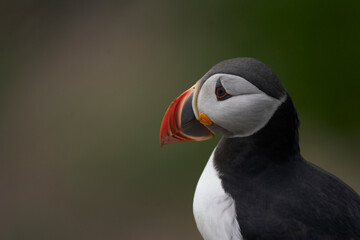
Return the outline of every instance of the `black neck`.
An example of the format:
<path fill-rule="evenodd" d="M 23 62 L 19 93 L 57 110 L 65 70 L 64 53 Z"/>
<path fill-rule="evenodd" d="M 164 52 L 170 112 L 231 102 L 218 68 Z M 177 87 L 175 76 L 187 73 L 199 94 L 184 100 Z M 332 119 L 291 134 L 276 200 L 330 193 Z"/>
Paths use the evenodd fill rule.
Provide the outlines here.
<path fill-rule="evenodd" d="M 239 168 L 246 171 L 258 171 L 268 165 L 268 164 L 285 162 L 297 158 L 293 156 L 299 156 L 298 131 L 299 123 L 295 107 L 289 95 L 287 95 L 286 101 L 282 104 L 269 121 L 266 126 L 253 135 L 247 137 L 227 138 L 222 138 L 217 147 L 215 154 L 215 163 L 218 170 L 222 173 L 229 171 L 239 170 Z"/>

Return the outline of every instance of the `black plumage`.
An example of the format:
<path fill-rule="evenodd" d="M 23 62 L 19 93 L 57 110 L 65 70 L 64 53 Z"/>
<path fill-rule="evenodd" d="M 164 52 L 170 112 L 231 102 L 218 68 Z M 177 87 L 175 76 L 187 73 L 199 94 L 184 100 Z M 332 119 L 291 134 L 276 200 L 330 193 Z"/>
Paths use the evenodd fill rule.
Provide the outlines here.
<path fill-rule="evenodd" d="M 360 198 L 357 193 L 339 179 L 305 160 L 300 154 L 298 139 L 298 117 L 290 96 L 287 96 L 287 100 L 282 104 L 265 127 L 251 136 L 239 138 L 223 138 L 219 143 L 215 153 L 215 165 L 220 175 L 224 189 L 235 201 L 237 216 L 242 236 L 247 240 L 258 239 L 339 239 L 360 239 Z"/>
<path fill-rule="evenodd" d="M 278 99 L 282 97 L 286 92 L 285 88 L 279 80 L 275 73 L 266 65 L 257 59 L 244 57 L 229 59 L 222 61 L 211 68 L 200 80 L 200 87 L 211 76 L 215 74 L 222 73 L 235 75 L 243 78 L 250 82 L 258 88 L 265 93 L 270 96 Z"/>
<path fill-rule="evenodd" d="M 191 140 L 204 140 L 216 134 L 224 135 L 206 166 L 198 184 L 194 199 L 194 215 L 199 229 L 204 238 L 213 240 L 223 235 L 223 239 L 270 240 L 323 240 L 351 240 L 360 239 L 360 196 L 338 178 L 305 160 L 300 154 L 298 128 L 299 122 L 296 110 L 291 98 L 274 72 L 262 62 L 252 58 L 236 58 L 220 62 L 210 69 L 198 82 L 195 87 L 185 92 L 171 104 L 165 115 L 161 128 L 161 144 Z M 245 91 L 235 91 L 228 82 L 239 80 L 237 88 Z M 172 113 L 183 113 L 180 123 L 173 121 L 178 115 Z M 189 95 L 183 107 L 177 108 L 184 97 Z M 195 124 L 195 114 L 199 114 L 199 122 Z M 227 93 L 226 84 L 234 92 Z M 255 86 L 257 91 L 247 90 Z M 246 130 L 237 132 L 238 127 Z M 239 225 L 241 236 L 236 225 Z M 254 127 L 254 122 L 259 125 Z M 180 124 L 181 128 L 176 128 Z"/>

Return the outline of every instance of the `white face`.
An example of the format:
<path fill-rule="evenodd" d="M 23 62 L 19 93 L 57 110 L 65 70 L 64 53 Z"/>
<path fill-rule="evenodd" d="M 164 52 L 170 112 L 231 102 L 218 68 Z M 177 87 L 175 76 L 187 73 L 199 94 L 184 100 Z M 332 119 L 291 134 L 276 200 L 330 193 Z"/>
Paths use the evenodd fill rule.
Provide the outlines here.
<path fill-rule="evenodd" d="M 271 118 L 277 109 L 286 99 L 286 95 L 279 100 L 268 95 L 260 90 L 245 79 L 241 77 L 229 74 L 216 74 L 209 77 L 201 87 L 197 99 L 197 115 L 203 113 L 207 115 L 215 125 L 227 130 L 226 137 L 243 137 L 251 135 L 264 127 Z M 219 82 L 231 97 L 220 101 L 214 93 Z M 217 132 L 218 130 L 210 125 L 209 128 L 216 133 L 220 133 L 224 134 L 224 132 Z"/>

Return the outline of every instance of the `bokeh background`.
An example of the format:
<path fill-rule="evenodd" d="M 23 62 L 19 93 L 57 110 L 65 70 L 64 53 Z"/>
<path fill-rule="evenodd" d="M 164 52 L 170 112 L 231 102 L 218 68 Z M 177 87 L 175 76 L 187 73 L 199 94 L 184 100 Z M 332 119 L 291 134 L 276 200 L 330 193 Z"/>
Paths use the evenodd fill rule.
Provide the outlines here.
<path fill-rule="evenodd" d="M 158 138 L 161 119 L 171 101 L 194 83 L 212 66 L 221 60 L 241 56 L 255 57 L 269 65 L 277 74 L 290 93 L 297 107 L 301 121 L 301 146 L 304 157 L 338 176 L 360 193 L 360 116 L 359 112 L 360 80 L 360 1 L 285 1 L 246 0 L 228 1 L 213 0 L 187 1 L 146 0 L 122 1 L 89 1 L 1 0 L 0 6 L 0 239 L 201 239 L 192 216 L 192 198 L 197 181 L 207 160 L 219 137 L 205 142 L 187 142 L 160 147 Z"/>

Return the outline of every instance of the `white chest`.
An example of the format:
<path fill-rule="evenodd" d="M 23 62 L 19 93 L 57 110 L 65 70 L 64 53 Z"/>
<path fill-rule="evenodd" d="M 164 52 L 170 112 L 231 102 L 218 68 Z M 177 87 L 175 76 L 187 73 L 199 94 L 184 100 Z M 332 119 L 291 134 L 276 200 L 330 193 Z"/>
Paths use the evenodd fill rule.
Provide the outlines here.
<path fill-rule="evenodd" d="M 214 152 L 213 152 L 200 178 L 196 188 L 193 205 L 193 212 L 197 226 L 202 236 L 206 240 L 242 240 L 238 223 L 236 219 L 236 214 L 234 200 L 223 190 L 220 179 L 214 165 Z"/>

